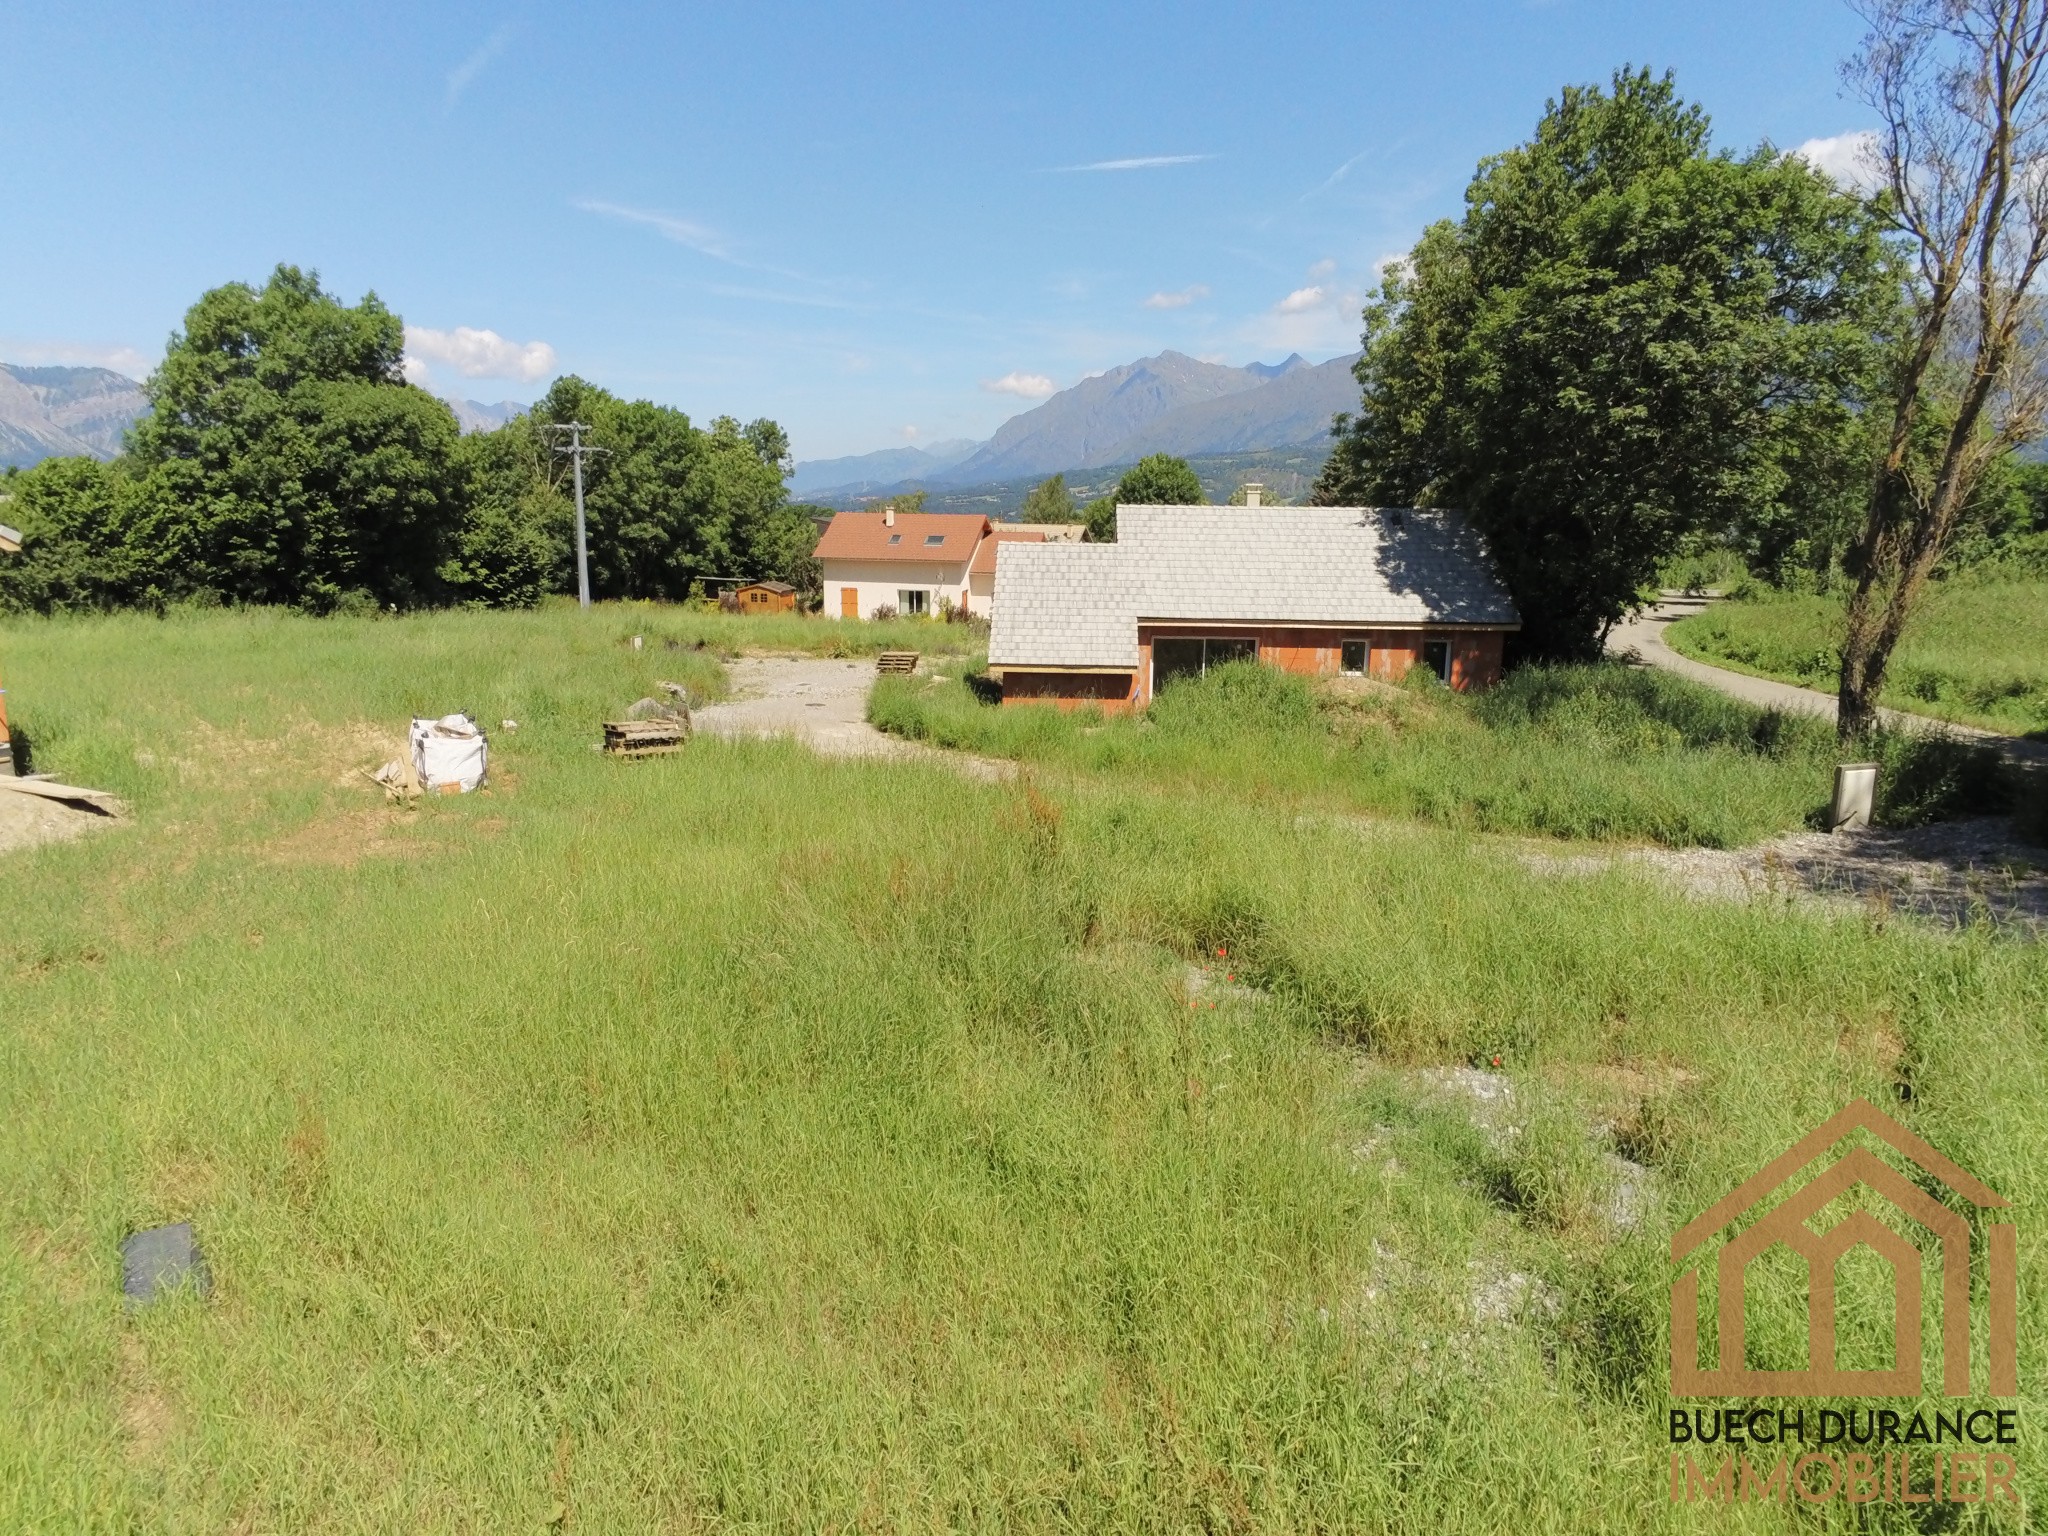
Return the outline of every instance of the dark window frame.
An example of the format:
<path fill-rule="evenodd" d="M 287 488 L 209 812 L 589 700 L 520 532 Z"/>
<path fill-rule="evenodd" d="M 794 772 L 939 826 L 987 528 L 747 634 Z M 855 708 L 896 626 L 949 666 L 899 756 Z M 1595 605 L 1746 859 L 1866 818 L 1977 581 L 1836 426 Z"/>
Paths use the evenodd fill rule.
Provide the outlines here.
<path fill-rule="evenodd" d="M 1171 635 L 1154 637 L 1151 643 L 1151 693 L 1155 698 L 1164 684 L 1180 676 L 1203 676 L 1211 664 L 1221 665 L 1231 660 L 1244 659 L 1259 660 L 1261 653 L 1260 640 L 1255 636 L 1217 635 Z M 1185 665 L 1178 665 L 1161 678 L 1160 646 L 1181 646 L 1189 644 L 1199 645 L 1202 649 L 1194 669 L 1190 672 Z M 1224 653 L 1211 658 L 1211 645 L 1219 645 L 1225 648 Z"/>

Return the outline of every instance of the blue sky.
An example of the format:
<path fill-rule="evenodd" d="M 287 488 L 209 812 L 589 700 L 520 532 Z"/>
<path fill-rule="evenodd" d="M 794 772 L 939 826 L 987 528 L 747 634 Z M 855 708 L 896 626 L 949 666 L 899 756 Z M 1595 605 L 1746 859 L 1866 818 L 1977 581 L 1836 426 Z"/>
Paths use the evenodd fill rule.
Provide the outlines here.
<path fill-rule="evenodd" d="M 1861 28 L 1840 0 L 1753 3 L 1119 4 L 803 6 L 756 0 L 746 5 L 17 5 L 0 9 L 7 148 L 0 174 L 0 361 L 100 363 L 144 373 L 201 290 L 296 261 L 351 301 L 372 287 L 408 321 L 415 374 L 440 393 L 529 400 L 559 371 L 709 416 L 775 416 L 805 459 L 986 433 L 1057 386 L 1167 347 L 1232 363 L 1349 352 L 1375 268 L 1458 203 L 1477 158 L 1526 138 L 1549 95 L 1630 61 L 1676 70 L 1681 90 L 1712 112 L 1719 144 L 1793 146 L 1858 130 L 1871 114 L 1840 91 L 1836 69 Z"/>

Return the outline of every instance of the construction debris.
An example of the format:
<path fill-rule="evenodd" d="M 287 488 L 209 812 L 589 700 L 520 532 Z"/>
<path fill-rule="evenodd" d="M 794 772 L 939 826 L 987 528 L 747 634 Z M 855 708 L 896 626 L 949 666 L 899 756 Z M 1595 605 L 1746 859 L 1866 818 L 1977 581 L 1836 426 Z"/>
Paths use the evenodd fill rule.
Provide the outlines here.
<path fill-rule="evenodd" d="M 484 733 L 466 714 L 449 714 L 437 720 L 413 719 L 410 732 L 412 766 L 423 790 L 437 793 L 467 793 L 479 788 L 487 774 L 488 745 Z"/>
<path fill-rule="evenodd" d="M 0 775 L 0 790 L 32 795 L 111 818 L 117 818 L 125 813 L 125 808 L 117 798 L 103 791 L 62 784 L 46 775 L 15 777 Z"/>

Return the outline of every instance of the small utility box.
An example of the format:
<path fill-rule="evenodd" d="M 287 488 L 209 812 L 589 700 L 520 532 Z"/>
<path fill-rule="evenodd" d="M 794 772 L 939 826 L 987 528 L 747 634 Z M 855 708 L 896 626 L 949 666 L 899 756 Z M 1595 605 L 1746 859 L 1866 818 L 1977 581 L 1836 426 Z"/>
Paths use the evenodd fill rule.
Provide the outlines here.
<path fill-rule="evenodd" d="M 1833 797 L 1829 817 L 1829 831 L 1834 832 L 1869 827 L 1872 818 L 1879 767 L 1877 763 L 1839 764 L 1835 772 Z"/>

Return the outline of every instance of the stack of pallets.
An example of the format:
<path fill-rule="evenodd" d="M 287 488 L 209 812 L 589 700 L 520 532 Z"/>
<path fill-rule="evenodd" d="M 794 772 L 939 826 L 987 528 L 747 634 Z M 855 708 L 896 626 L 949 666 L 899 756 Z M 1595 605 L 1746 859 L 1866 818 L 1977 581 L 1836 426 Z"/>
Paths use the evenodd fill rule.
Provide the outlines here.
<path fill-rule="evenodd" d="M 603 722 L 605 754 L 629 757 L 644 757 L 680 751 L 688 740 L 689 726 L 683 719 L 654 719 Z"/>
<path fill-rule="evenodd" d="M 915 672 L 919 659 L 920 653 L 913 651 L 883 651 L 877 657 L 877 673 L 890 673 L 911 674 Z"/>

